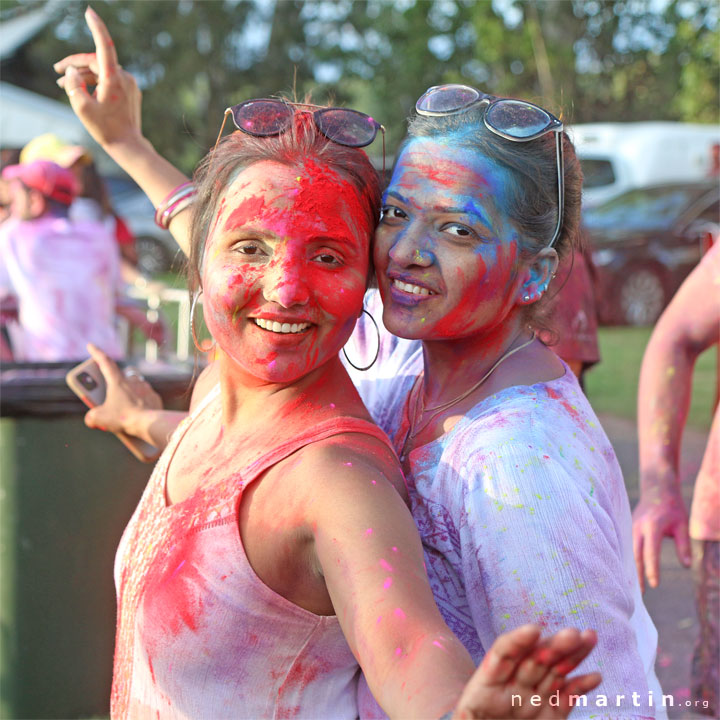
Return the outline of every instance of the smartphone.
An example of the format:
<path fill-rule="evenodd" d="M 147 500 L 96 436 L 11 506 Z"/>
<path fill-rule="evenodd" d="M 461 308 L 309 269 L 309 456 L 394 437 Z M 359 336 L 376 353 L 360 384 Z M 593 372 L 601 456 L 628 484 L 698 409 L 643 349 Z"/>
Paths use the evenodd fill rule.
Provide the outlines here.
<path fill-rule="evenodd" d="M 106 383 L 98 364 L 91 358 L 70 370 L 66 376 L 66 383 L 75 394 L 90 408 L 100 405 L 104 402 L 106 394 Z M 159 457 L 160 453 L 156 447 L 139 438 L 122 432 L 115 433 L 118 438 L 132 453 L 138 459 L 147 463 L 154 462 Z"/>

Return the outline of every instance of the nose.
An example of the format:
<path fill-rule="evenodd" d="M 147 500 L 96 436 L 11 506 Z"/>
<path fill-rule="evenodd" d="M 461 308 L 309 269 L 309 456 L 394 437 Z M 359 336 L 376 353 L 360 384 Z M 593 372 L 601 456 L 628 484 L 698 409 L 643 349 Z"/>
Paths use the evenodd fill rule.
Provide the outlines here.
<path fill-rule="evenodd" d="M 406 267 L 418 266 L 423 267 L 430 267 L 435 261 L 435 256 L 432 247 L 432 242 L 425 234 L 420 225 L 410 225 L 396 236 L 389 250 L 389 255 L 392 261 L 399 266 Z"/>
<path fill-rule="evenodd" d="M 300 258 L 295 258 L 294 254 L 285 252 L 281 256 L 273 258 L 268 267 L 265 274 L 263 288 L 263 296 L 267 301 L 276 303 L 285 308 L 306 305 L 309 299 L 309 293 Z"/>

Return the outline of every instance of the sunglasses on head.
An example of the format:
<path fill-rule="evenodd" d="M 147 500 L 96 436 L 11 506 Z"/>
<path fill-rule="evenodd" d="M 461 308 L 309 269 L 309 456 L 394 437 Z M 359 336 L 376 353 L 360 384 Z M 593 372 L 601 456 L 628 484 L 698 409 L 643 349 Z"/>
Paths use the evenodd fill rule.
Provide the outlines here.
<path fill-rule="evenodd" d="M 547 247 L 552 247 L 561 233 L 564 207 L 564 167 L 562 141 L 563 123 L 551 113 L 532 103 L 510 98 L 501 98 L 483 93 L 472 87 L 459 84 L 447 84 L 429 88 L 418 100 L 415 108 L 418 115 L 427 116 L 445 116 L 464 112 L 478 105 L 486 105 L 483 121 L 489 131 L 512 142 L 525 142 L 533 140 L 551 132 L 555 133 L 556 141 L 556 159 L 558 183 L 558 216 L 555 232 Z"/>
<path fill-rule="evenodd" d="M 307 113 L 311 115 L 319 132 L 334 143 L 348 147 L 359 148 L 369 146 L 375 139 L 379 130 L 382 134 L 383 144 L 383 173 L 385 169 L 385 128 L 370 116 L 352 109 L 336 107 L 324 107 L 269 98 L 249 100 L 226 109 L 224 114 L 223 128 L 228 115 L 232 116 L 234 124 L 238 130 L 257 137 L 267 137 L 276 136 L 290 129 L 295 113 Z"/>

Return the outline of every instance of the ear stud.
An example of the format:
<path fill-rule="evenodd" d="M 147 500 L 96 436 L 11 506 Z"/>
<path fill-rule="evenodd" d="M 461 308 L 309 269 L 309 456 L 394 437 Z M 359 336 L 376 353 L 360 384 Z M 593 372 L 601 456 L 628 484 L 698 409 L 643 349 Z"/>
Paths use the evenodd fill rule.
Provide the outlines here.
<path fill-rule="evenodd" d="M 525 302 L 529 302 L 530 300 L 530 296 L 529 294 L 525 294 L 523 297 L 523 301 Z"/>

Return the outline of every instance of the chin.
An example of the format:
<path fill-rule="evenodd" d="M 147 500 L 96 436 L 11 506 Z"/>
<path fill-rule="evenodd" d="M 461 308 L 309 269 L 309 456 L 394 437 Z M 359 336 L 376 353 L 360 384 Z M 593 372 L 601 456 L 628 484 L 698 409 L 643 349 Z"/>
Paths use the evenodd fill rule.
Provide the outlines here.
<path fill-rule="evenodd" d="M 397 337 L 405 339 L 422 339 L 426 337 L 428 333 L 428 327 L 423 323 L 413 317 L 408 317 L 404 312 L 394 312 L 387 304 L 384 308 L 382 321 L 386 329 L 392 334 Z"/>

